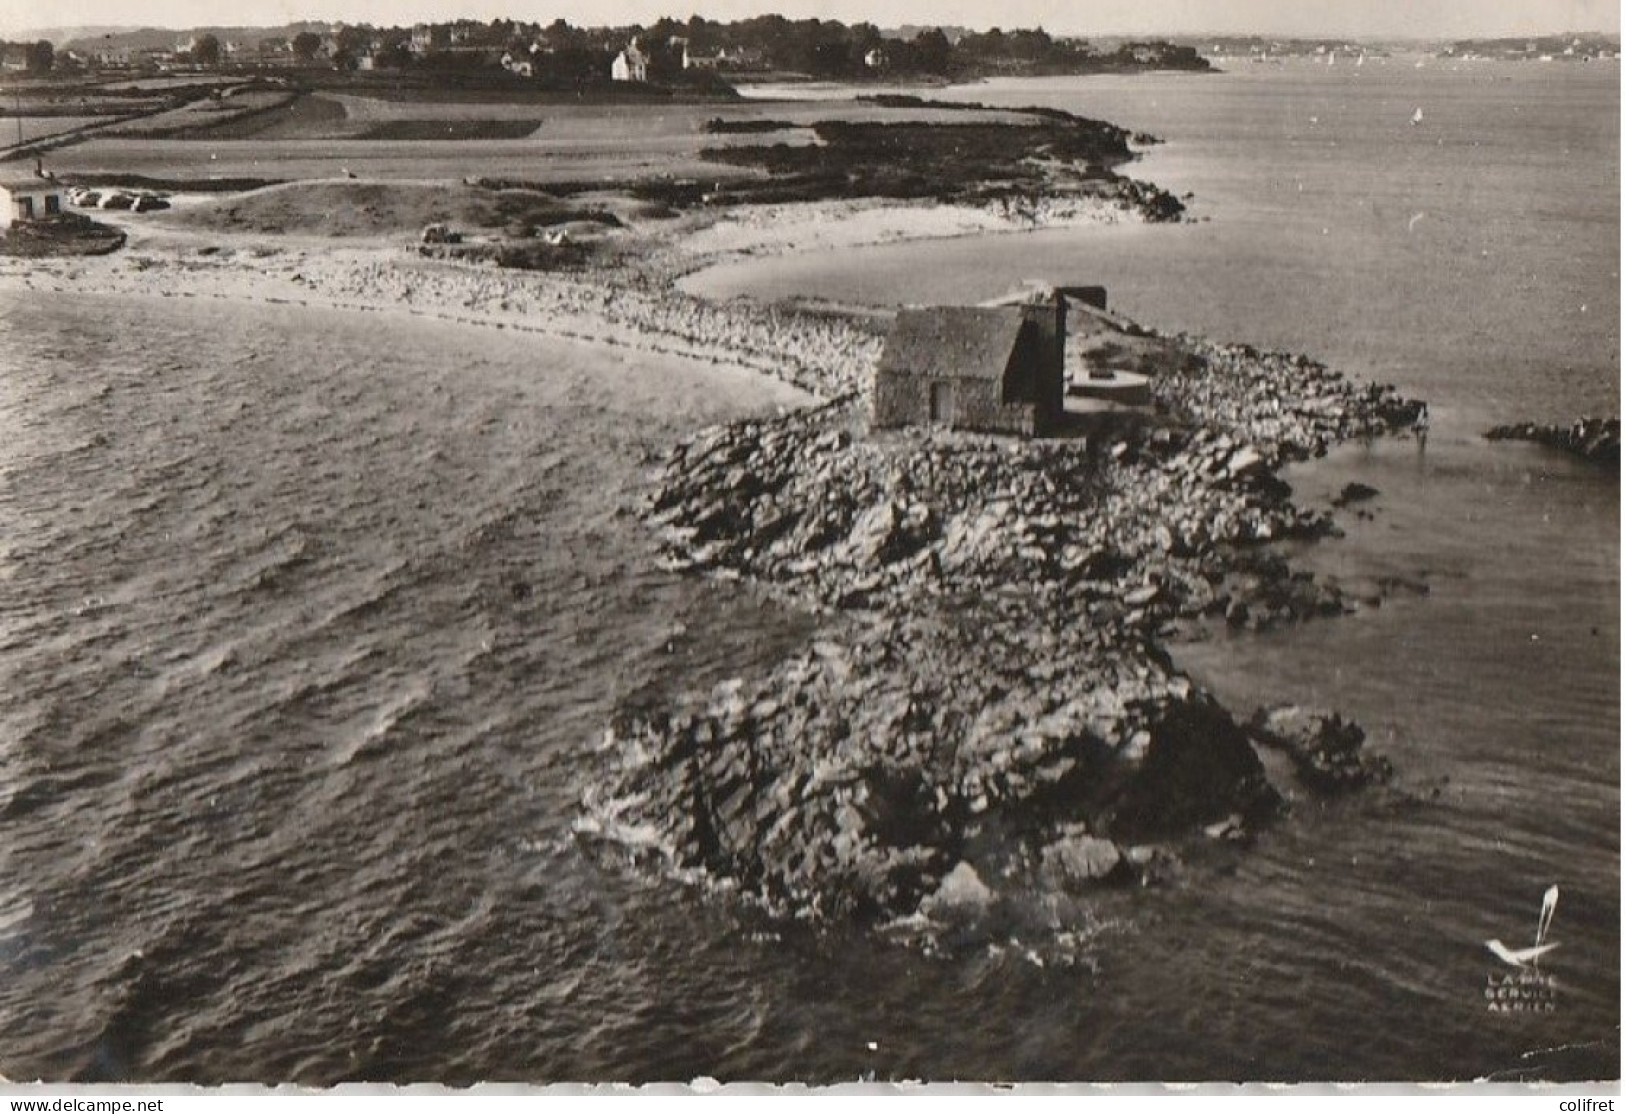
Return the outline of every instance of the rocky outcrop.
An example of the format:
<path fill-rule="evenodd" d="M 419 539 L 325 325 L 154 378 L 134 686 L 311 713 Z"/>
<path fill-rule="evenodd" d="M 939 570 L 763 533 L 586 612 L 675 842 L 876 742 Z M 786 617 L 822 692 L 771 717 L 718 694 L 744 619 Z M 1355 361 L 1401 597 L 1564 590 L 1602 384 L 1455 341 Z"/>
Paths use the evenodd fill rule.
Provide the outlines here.
<path fill-rule="evenodd" d="M 1360 726 L 1336 714 L 1283 705 L 1257 711 L 1247 724 L 1247 733 L 1261 744 L 1283 751 L 1291 758 L 1299 778 L 1312 791 L 1326 794 L 1345 791 L 1388 779 L 1393 773 L 1387 759 L 1363 753 L 1365 733 Z"/>
<path fill-rule="evenodd" d="M 708 148 L 701 153 L 707 160 L 756 169 L 757 177 L 702 186 L 689 182 L 645 183 L 640 193 L 681 207 L 699 201 L 709 205 L 863 198 L 926 199 L 955 204 L 1001 197 L 1106 198 L 1153 221 L 1177 220 L 1185 210 L 1180 200 L 1155 185 L 1120 176 L 1117 169 L 1136 157 L 1127 130 L 1053 109 L 1003 109 L 1026 117 L 1019 127 L 978 117 L 959 122 L 929 122 L 916 119 L 817 121 L 809 126 L 818 142 L 807 144 L 750 144 Z M 980 112 L 981 105 L 938 104 L 939 111 Z M 886 98 L 881 104 L 901 105 L 899 98 Z"/>
<path fill-rule="evenodd" d="M 1332 499 L 1332 506 L 1339 508 L 1346 507 L 1356 503 L 1364 502 L 1374 498 L 1380 494 L 1379 490 L 1359 482 L 1355 481 L 1347 483 L 1337 496 Z"/>
<path fill-rule="evenodd" d="M 1221 707 L 1153 656 L 1130 649 L 1102 650 L 1087 629 L 1065 623 L 1035 628 L 1033 612 L 1014 606 L 880 617 L 853 624 L 760 678 L 731 681 L 668 710 L 627 717 L 605 736 L 611 779 L 589 797 L 584 830 L 643 845 L 673 867 L 723 879 L 776 914 L 814 920 L 857 917 L 871 921 L 931 912 L 944 901 L 943 887 L 968 865 L 981 888 L 1002 900 L 1040 885 L 1073 890 L 1134 874 L 1121 847 L 1177 838 L 1234 813 L 1261 819 L 1279 803 L 1244 733 Z"/>
<path fill-rule="evenodd" d="M 801 603 L 828 608 L 905 609 L 922 602 L 1014 588 L 1079 613 L 1106 637 L 1123 627 L 1146 632 L 1172 617 L 1227 613 L 1237 625 L 1257 626 L 1343 610 L 1334 589 L 1295 577 L 1257 542 L 1322 535 L 1332 527 L 1327 516 L 1295 507 L 1270 471 L 1266 453 L 1225 433 L 1185 426 L 1133 425 L 1099 438 L 1045 441 L 905 430 L 874 437 L 864 434 L 861 407 L 847 402 L 781 419 L 728 426 L 674 449 L 660 475 L 648 517 L 660 529 L 668 559 L 677 567 L 737 573 L 780 587 Z"/>
<path fill-rule="evenodd" d="M 824 615 L 821 639 L 775 669 L 620 717 L 604 738 L 605 780 L 587 795 L 580 831 L 642 852 L 674 873 L 728 887 L 781 917 L 966 928 L 1041 910 L 1053 930 L 1057 901 L 1151 874 L 1186 840 L 1238 840 L 1280 806 L 1252 740 L 1287 749 L 1306 783 L 1344 789 L 1379 776 L 1379 765 L 1359 755 L 1360 729 L 1335 718 L 1264 717 L 1247 729 L 1176 669 L 1155 641 L 1178 622 L 1217 621 L 1256 627 L 1345 610 L 1338 591 L 1295 571 L 1264 542 L 1325 534 L 1329 518 L 1297 507 L 1273 469 L 1344 438 L 1409 425 L 1418 409 L 1384 388 L 1357 388 L 1310 361 L 1179 339 L 1154 386 L 1161 410 L 1044 441 L 914 429 L 871 434 L 859 396 L 783 417 L 712 429 L 674 448 L 654 477 L 645 516 L 660 532 L 665 558 L 676 568 L 747 579 Z"/>
<path fill-rule="evenodd" d="M 1321 455 L 1335 443 L 1410 428 L 1422 414 L 1422 404 L 1396 395 L 1393 387 L 1374 384 L 1358 386 L 1324 365 L 1300 355 L 1262 351 L 1246 345 L 1228 345 L 1183 335 L 1174 339 L 1182 358 L 1153 379 L 1153 391 L 1162 410 L 1206 428 L 1219 429 L 1261 451 L 1269 463 Z"/>
<path fill-rule="evenodd" d="M 104 255 L 120 249 L 126 243 L 126 234 L 117 229 L 86 218 L 82 214 L 65 212 L 42 220 L 16 223 L 0 233 L 0 256 L 37 258 Z"/>
<path fill-rule="evenodd" d="M 1485 433 L 1486 438 L 1493 441 L 1508 440 L 1530 441 L 1569 453 L 1589 462 L 1601 466 L 1617 468 L 1620 460 L 1620 422 L 1618 418 L 1583 417 L 1568 426 L 1522 423 L 1498 426 Z"/>

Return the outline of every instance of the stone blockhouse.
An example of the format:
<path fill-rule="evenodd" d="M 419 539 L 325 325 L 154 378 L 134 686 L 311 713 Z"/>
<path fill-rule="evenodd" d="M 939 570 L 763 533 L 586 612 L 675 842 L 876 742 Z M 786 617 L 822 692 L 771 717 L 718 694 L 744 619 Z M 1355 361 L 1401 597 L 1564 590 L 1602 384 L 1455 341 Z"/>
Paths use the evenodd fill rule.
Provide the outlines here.
<path fill-rule="evenodd" d="M 875 425 L 880 428 L 923 425 L 987 432 L 1042 435 L 1056 428 L 1064 409 L 1065 300 L 1056 298 L 1039 303 L 990 307 L 938 307 L 901 310 L 888 337 L 876 371 L 874 399 Z"/>
<path fill-rule="evenodd" d="M 0 229 L 14 224 L 56 215 L 63 211 L 62 188 L 58 182 L 47 178 L 20 175 L 0 178 Z"/>
<path fill-rule="evenodd" d="M 1054 288 L 1056 294 L 1070 301 L 1079 303 L 1103 311 L 1107 310 L 1108 291 L 1106 287 L 1098 285 L 1069 285 Z"/>

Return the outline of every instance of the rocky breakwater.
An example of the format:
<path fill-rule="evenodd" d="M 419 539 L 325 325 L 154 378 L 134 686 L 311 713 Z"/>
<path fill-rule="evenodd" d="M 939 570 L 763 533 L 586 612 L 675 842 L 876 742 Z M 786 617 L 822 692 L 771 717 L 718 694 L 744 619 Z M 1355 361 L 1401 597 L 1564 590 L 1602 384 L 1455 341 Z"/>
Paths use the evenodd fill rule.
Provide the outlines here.
<path fill-rule="evenodd" d="M 1493 441 L 1508 440 L 1530 441 L 1569 453 L 1589 462 L 1601 466 L 1617 468 L 1620 460 L 1620 418 L 1583 417 L 1567 426 L 1521 423 L 1498 426 L 1485 433 L 1486 438 Z"/>
<path fill-rule="evenodd" d="M 1422 403 L 1399 396 L 1391 385 L 1356 385 L 1325 365 L 1300 354 L 1258 350 L 1249 345 L 1225 344 L 1186 335 L 1164 337 L 1129 327 L 1132 332 L 1154 347 L 1152 389 L 1160 411 L 1196 426 L 1223 431 L 1248 445 L 1272 465 L 1324 454 L 1332 445 L 1348 440 L 1410 430 L 1424 413 Z"/>
<path fill-rule="evenodd" d="M 333 267 L 303 265 L 292 281 L 335 302 L 403 308 L 461 321 L 495 323 L 618 344 L 676 352 L 751 368 L 825 397 L 859 389 L 883 342 L 874 324 L 746 302 L 717 305 L 659 287 L 624 286 L 603 278 L 505 271 L 469 264 L 393 259 Z"/>
<path fill-rule="evenodd" d="M 825 616 L 819 641 L 778 667 L 658 706 L 626 710 L 604 737 L 605 781 L 588 794 L 580 831 L 641 849 L 656 865 L 734 889 L 777 914 L 814 920 L 851 917 L 923 931 L 1059 931 L 1086 921 L 1090 888 L 1158 875 L 1193 838 L 1242 835 L 1280 805 L 1246 729 L 1173 665 L 1157 642 L 1179 624 L 1211 619 L 1256 627 L 1345 609 L 1336 591 L 1290 569 L 1265 543 L 1326 533 L 1329 517 L 1295 506 L 1273 466 L 1321 450 L 1340 437 L 1402 428 L 1415 411 L 1387 389 L 1356 388 L 1317 365 L 1230 348 L 1158 340 L 1169 357 L 1157 387 L 1163 410 L 1096 429 L 1088 436 L 1027 440 L 935 431 L 871 433 L 857 397 L 780 418 L 712 429 L 671 450 L 645 511 L 676 567 L 748 579 Z M 1309 790 L 1344 788 L 1358 780 L 1360 739 L 1329 715 L 1306 722 L 1261 719 L 1251 734 L 1291 753 Z"/>

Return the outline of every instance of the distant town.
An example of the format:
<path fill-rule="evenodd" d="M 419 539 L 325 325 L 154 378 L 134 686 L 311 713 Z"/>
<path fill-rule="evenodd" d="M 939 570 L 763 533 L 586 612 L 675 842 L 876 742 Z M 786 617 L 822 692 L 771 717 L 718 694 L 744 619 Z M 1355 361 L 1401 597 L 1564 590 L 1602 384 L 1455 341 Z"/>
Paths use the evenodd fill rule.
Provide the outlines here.
<path fill-rule="evenodd" d="M 1361 40 L 1332 38 L 1316 39 L 1275 39 L 1258 36 L 1214 36 L 1197 40 L 1202 55 L 1216 62 L 1239 59 L 1260 60 L 1309 57 L 1325 62 L 1337 58 L 1384 57 L 1399 53 L 1420 53 L 1441 58 L 1461 60 L 1491 59 L 1509 61 L 1586 61 L 1618 58 L 1620 47 L 1619 37 L 1595 33 L 1566 33 L 1542 36 L 1473 39 L 1444 42 Z"/>
<path fill-rule="evenodd" d="M 791 74 L 830 80 L 964 79 L 983 76 L 1069 74 L 1145 68 L 1204 70 L 1210 67 L 1194 47 L 1159 40 L 1099 42 L 1047 34 L 1043 29 L 975 32 L 934 27 L 884 30 L 872 24 L 762 17 L 721 24 L 697 16 L 682 22 L 665 18 L 649 26 L 575 27 L 561 19 L 548 23 L 461 20 L 408 27 L 301 23 L 279 28 L 200 28 L 187 32 L 147 29 L 115 30 L 4 44 L 0 66 L 5 72 L 38 75 L 95 71 L 250 70 L 254 69 L 443 72 L 503 71 L 520 79 L 556 86 L 607 82 L 715 85 L 720 74 L 747 79 Z"/>

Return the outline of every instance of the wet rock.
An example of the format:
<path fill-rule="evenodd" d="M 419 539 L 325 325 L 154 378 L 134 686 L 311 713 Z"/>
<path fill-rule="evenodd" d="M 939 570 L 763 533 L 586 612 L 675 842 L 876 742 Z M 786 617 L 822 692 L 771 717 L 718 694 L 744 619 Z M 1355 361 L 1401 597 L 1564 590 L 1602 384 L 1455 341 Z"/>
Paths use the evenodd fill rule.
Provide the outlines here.
<path fill-rule="evenodd" d="M 1235 842 L 1245 840 L 1247 833 L 1245 818 L 1239 814 L 1232 814 L 1219 821 L 1203 827 L 1203 834 L 1211 840 Z"/>
<path fill-rule="evenodd" d="M 587 808 L 600 832 L 659 830 L 659 850 L 679 871 L 697 869 L 726 880 L 770 910 L 794 916 L 883 918 L 908 914 L 968 845 L 1002 832 L 994 860 L 1042 859 L 1042 848 L 1069 834 L 1095 833 L 1104 840 L 1162 838 L 1234 811 L 1254 811 L 1267 791 L 1255 753 L 1221 708 L 1162 663 L 1124 647 L 1105 646 L 1077 625 L 1041 626 L 1015 601 L 998 599 L 964 610 L 874 616 L 849 624 L 768 673 L 680 699 L 670 713 L 620 722 L 609 739 L 608 775 Z M 1105 848 L 1084 845 L 1095 863 Z"/>
<path fill-rule="evenodd" d="M 1291 758 L 1298 775 L 1307 787 L 1318 792 L 1329 793 L 1355 789 L 1390 777 L 1392 770 L 1386 759 L 1363 753 L 1365 734 L 1361 727 L 1335 713 L 1322 712 L 1291 705 L 1259 709 L 1246 725 L 1249 735 L 1263 745 L 1283 751 Z"/>
<path fill-rule="evenodd" d="M 1568 426 L 1522 423 L 1498 426 L 1485 433 L 1486 438 L 1493 441 L 1508 440 L 1530 441 L 1563 451 L 1600 466 L 1618 468 L 1620 456 L 1620 422 L 1618 417 L 1583 417 Z"/>
<path fill-rule="evenodd" d="M 1354 503 L 1370 500 L 1380 494 L 1379 490 L 1362 483 L 1350 481 L 1332 501 L 1334 507 L 1342 508 Z"/>
<path fill-rule="evenodd" d="M 1189 699 L 1160 703 L 1147 718 L 1146 730 L 1149 740 L 1141 755 L 1125 754 L 1132 776 L 1123 779 L 1108 796 L 1104 815 L 1095 819 L 1095 829 L 1124 842 L 1143 842 L 1174 838 L 1234 812 L 1263 821 L 1278 810 L 1281 799 L 1268 782 L 1243 730 L 1215 700 L 1201 693 Z"/>
<path fill-rule="evenodd" d="M 1119 878 L 1127 874 L 1127 861 L 1117 845 L 1110 841 L 1087 835 L 1079 835 L 1060 840 L 1045 847 L 1041 852 L 1042 872 L 1052 888 L 1065 891 L 1086 888 L 1092 884 Z"/>
<path fill-rule="evenodd" d="M 949 917 L 960 918 L 985 912 L 995 899 L 995 894 L 982 880 L 970 863 L 961 861 L 943 878 L 937 889 L 920 903 L 920 911 L 928 917 L 939 918 Z"/>

